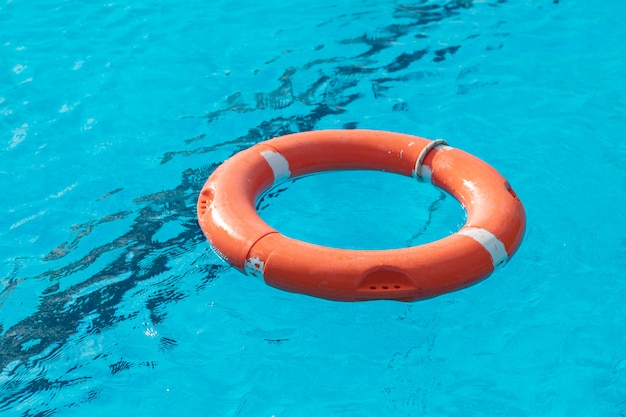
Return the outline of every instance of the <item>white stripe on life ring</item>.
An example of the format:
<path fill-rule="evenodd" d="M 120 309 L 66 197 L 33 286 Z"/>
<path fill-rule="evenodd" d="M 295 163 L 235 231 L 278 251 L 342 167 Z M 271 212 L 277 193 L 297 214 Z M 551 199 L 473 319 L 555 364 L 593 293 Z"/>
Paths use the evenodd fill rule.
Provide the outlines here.
<path fill-rule="evenodd" d="M 270 150 L 265 150 L 260 152 L 273 171 L 275 183 L 285 180 L 289 178 L 291 174 L 289 166 L 289 163 L 283 155 L 277 152 Z"/>
<path fill-rule="evenodd" d="M 461 229 L 458 233 L 469 237 L 475 240 L 483 246 L 489 253 L 491 255 L 494 271 L 503 266 L 508 261 L 508 254 L 505 245 L 491 232 L 483 228 L 470 227 Z"/>

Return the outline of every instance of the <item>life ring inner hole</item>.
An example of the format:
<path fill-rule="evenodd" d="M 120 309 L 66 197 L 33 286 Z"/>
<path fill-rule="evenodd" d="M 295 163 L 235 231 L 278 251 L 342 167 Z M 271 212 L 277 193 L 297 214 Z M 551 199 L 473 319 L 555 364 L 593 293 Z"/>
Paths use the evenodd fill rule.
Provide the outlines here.
<path fill-rule="evenodd" d="M 395 249 L 420 245 L 441 239 L 458 231 L 466 222 L 467 212 L 453 196 L 438 188 L 405 176 L 387 172 L 366 170 L 339 170 L 322 172 L 296 178 L 274 185 L 260 195 L 256 203 L 257 210 L 262 219 L 285 236 L 315 244 L 337 248 L 362 250 L 373 249 Z"/>

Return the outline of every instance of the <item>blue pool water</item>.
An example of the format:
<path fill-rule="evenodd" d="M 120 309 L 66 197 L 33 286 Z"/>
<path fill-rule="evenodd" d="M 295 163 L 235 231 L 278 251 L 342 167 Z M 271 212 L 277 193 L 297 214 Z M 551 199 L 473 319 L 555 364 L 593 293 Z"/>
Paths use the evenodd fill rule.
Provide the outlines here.
<path fill-rule="evenodd" d="M 499 0 L 295 2 L 158 1 L 110 2 L 3 0 L 0 9 L 0 414 L 8 416 L 203 415 L 242 416 L 626 416 L 626 219 L 623 200 L 626 193 L 626 26 L 626 7 L 622 3 L 575 0 Z M 256 143 L 285 133 L 326 128 L 385 129 L 445 140 L 493 164 L 509 180 L 526 206 L 528 226 L 522 247 L 506 267 L 472 288 L 420 302 L 338 303 L 282 292 L 240 274 L 213 255 L 196 222 L 195 201 L 205 178 L 227 157 Z M 345 247 L 392 247 L 421 243 L 453 233 L 463 222 L 463 211 L 451 197 L 401 177 L 373 173 L 360 175 L 325 174 L 290 183 L 260 211 L 266 220 L 294 237 Z"/>

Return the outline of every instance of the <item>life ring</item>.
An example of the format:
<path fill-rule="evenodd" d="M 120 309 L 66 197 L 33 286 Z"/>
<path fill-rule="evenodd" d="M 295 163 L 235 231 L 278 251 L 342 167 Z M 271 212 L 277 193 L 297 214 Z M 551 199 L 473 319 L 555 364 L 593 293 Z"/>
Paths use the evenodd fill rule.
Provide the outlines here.
<path fill-rule="evenodd" d="M 323 130 L 286 135 L 257 144 L 233 156 L 218 167 L 208 179 L 199 196 L 197 210 L 201 229 L 218 254 L 229 263 L 249 276 L 262 277 L 267 284 L 283 290 L 334 300 L 355 301 L 382 299 L 410 301 L 432 297 L 469 286 L 486 277 L 505 264 L 521 244 L 525 229 L 525 213 L 522 203 L 505 178 L 485 162 L 465 152 L 448 146 L 441 140 L 434 141 L 405 134 L 368 130 Z M 288 238 L 264 222 L 255 209 L 256 199 L 273 184 L 292 178 L 322 171 L 354 169 L 387 171 L 428 181 L 454 196 L 467 211 L 467 222 L 458 232 L 439 240 L 414 247 L 383 250 L 351 250 L 326 247 Z"/>

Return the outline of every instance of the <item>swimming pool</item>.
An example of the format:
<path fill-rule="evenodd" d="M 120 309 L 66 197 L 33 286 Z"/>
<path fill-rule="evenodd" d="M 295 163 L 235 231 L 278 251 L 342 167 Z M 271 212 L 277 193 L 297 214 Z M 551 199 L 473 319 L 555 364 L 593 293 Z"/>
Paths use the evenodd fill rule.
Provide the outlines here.
<path fill-rule="evenodd" d="M 334 2 L 210 2 L 173 1 L 89 3 L 11 0 L 0 4 L 0 179 L 1 183 L 0 254 L 0 414 L 22 416 L 139 414 L 144 415 L 306 416 L 321 413 L 340 416 L 626 415 L 625 294 L 626 241 L 623 196 L 626 191 L 625 97 L 626 7 L 567 0 L 502 1 Z M 493 164 L 512 184 L 527 208 L 528 230 L 520 250 L 505 268 L 471 288 L 421 302 L 338 303 L 278 291 L 233 270 L 211 252 L 196 222 L 195 201 L 205 179 L 225 158 L 262 140 L 292 132 L 328 128 L 385 129 L 445 140 Z M 326 174 L 297 181 L 267 201 L 260 214 L 295 237 L 346 246 L 415 244 L 447 235 L 463 224 L 463 212 L 452 198 L 422 184 L 412 185 L 399 176 Z M 364 228 L 343 227 L 349 221 Z M 406 188 L 406 195 L 388 192 Z"/>

